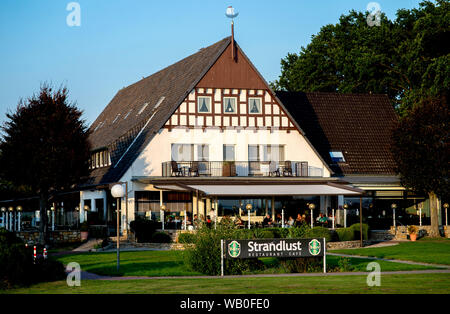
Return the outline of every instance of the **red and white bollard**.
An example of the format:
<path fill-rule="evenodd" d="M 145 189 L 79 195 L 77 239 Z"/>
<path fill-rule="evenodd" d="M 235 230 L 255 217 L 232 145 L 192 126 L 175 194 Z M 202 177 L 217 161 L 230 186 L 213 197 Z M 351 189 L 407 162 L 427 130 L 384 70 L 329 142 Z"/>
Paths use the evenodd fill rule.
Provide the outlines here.
<path fill-rule="evenodd" d="M 43 253 L 43 258 L 46 259 L 47 259 L 47 250 L 48 249 L 44 248 Z"/>
<path fill-rule="evenodd" d="M 36 259 L 36 246 L 34 246 L 33 252 L 33 256 L 34 260 L 33 260 L 35 263 Z"/>

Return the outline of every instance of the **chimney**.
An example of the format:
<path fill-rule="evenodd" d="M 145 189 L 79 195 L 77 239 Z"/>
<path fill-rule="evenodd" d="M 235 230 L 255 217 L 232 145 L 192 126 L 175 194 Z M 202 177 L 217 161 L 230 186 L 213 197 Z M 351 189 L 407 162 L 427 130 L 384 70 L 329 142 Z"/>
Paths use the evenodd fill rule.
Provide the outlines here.
<path fill-rule="evenodd" d="M 232 21 L 231 26 L 231 42 L 232 56 L 232 60 L 235 61 L 236 61 L 235 51 L 235 47 L 234 32 L 234 21 Z"/>

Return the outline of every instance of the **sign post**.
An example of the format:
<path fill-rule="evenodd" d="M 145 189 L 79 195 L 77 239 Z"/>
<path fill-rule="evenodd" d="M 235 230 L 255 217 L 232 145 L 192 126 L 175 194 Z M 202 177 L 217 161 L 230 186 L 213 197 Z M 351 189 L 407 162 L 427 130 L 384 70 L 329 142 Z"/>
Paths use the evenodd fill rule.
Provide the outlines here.
<path fill-rule="evenodd" d="M 221 240 L 221 276 L 224 276 L 224 258 L 229 259 L 242 259 L 264 257 L 283 257 L 288 258 L 319 257 L 323 257 L 323 272 L 326 273 L 326 238 L 318 239 L 314 238 L 308 239 L 295 239 L 281 238 L 279 239 L 263 239 L 241 240 Z"/>

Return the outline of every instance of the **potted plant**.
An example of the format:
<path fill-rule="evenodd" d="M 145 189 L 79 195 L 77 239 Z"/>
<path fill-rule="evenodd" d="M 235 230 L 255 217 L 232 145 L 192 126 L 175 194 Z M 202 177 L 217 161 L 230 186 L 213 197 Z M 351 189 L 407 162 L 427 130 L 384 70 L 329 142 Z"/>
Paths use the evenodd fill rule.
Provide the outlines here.
<path fill-rule="evenodd" d="M 410 236 L 410 240 L 412 241 L 416 241 L 417 237 L 418 228 L 416 226 L 412 225 L 409 225 L 407 229 Z"/>
<path fill-rule="evenodd" d="M 86 221 L 82 223 L 80 227 L 81 237 L 81 241 L 86 241 L 88 239 L 89 231 L 89 226 L 87 222 L 88 221 Z"/>

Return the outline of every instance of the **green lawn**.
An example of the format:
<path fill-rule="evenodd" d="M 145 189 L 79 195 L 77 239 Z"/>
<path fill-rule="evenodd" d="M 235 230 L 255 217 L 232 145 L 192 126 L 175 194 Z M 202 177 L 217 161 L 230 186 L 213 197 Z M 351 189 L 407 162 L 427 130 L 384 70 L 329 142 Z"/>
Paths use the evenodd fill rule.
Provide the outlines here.
<path fill-rule="evenodd" d="M 419 274 L 381 275 L 381 287 L 369 287 L 366 283 L 366 276 L 303 277 L 251 278 L 177 279 L 135 280 L 108 281 L 92 280 L 83 280 L 80 287 L 68 287 L 64 281 L 37 284 L 31 287 L 5 291 L 9 293 L 24 293 L 28 294 L 45 293 L 75 293 L 79 294 L 84 293 L 159 293 L 218 294 L 236 294 L 313 293 L 324 293 L 328 294 L 335 293 L 353 293 L 357 294 L 388 293 L 396 294 L 401 293 L 431 293 L 450 294 L 450 274 L 445 274 Z"/>
<path fill-rule="evenodd" d="M 407 260 L 409 261 L 439 264 L 450 265 L 450 241 L 447 239 L 437 240 L 425 239 L 414 242 L 403 242 L 394 246 L 375 248 L 347 249 L 348 250 L 333 250 L 332 253 L 341 253 L 345 254 L 375 257 L 389 259 Z"/>
<path fill-rule="evenodd" d="M 122 252 L 120 256 L 120 272 L 117 274 L 116 265 L 116 253 L 88 253 L 74 254 L 54 257 L 66 265 L 71 262 L 78 262 L 83 270 L 101 275 L 122 276 L 189 276 L 202 275 L 201 273 L 190 271 L 184 264 L 182 256 L 183 251 L 134 251 L 132 252 Z M 432 269 L 432 267 L 402 264 L 398 263 L 379 261 L 382 271 L 391 271 L 414 270 Z M 254 272 L 254 274 L 270 274 L 283 273 L 284 271 L 275 258 L 264 258 L 263 261 L 266 266 L 265 270 Z M 366 271 L 366 265 L 373 260 L 354 258 L 349 260 L 350 268 L 344 271 Z M 329 271 L 337 271 L 336 267 L 338 267 L 340 258 L 335 256 L 327 256 L 327 267 Z"/>

